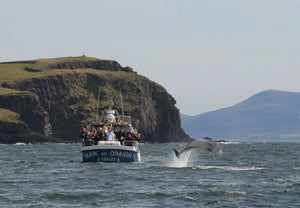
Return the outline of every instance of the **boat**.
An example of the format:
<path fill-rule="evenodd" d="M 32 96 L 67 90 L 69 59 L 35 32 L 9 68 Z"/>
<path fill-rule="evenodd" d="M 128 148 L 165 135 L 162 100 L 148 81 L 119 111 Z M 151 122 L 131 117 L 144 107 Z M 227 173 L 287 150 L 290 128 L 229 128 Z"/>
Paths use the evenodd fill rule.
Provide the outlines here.
<path fill-rule="evenodd" d="M 141 158 L 139 144 L 139 138 L 140 134 L 136 131 L 138 130 L 131 125 L 131 116 L 124 116 L 123 107 L 122 108 L 122 115 L 120 115 L 116 109 L 112 109 L 112 99 L 109 109 L 104 110 L 103 114 L 99 122 L 97 122 L 98 112 L 98 106 L 97 109 L 97 113 L 96 122 L 93 122 L 87 126 L 86 133 L 83 132 L 82 136 L 81 154 L 82 152 L 82 162 L 97 162 L 116 163 L 139 162 L 141 161 Z M 108 140 L 104 134 L 109 131 L 114 131 L 119 136 L 118 140 L 114 139 Z M 98 137 L 99 141 L 95 140 L 94 141 L 89 139 L 89 133 L 93 131 L 95 136 L 99 131 L 100 138 Z M 136 138 L 132 137 L 132 135 L 136 135 Z M 98 104 L 99 102 L 99 94 L 98 96 Z"/>

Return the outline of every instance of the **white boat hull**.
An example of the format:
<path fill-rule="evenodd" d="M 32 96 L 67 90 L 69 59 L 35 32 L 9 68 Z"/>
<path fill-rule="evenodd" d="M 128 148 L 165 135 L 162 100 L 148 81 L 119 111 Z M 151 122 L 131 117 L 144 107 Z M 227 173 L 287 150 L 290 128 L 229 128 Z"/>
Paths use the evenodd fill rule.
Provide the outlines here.
<path fill-rule="evenodd" d="M 117 142 L 113 142 L 103 141 L 97 145 L 89 146 L 85 146 L 81 148 L 81 153 L 82 151 L 83 157 L 82 162 L 140 162 L 141 160 L 140 151 L 138 146 L 137 145 L 133 146 L 124 146 L 119 144 L 121 143 Z"/>

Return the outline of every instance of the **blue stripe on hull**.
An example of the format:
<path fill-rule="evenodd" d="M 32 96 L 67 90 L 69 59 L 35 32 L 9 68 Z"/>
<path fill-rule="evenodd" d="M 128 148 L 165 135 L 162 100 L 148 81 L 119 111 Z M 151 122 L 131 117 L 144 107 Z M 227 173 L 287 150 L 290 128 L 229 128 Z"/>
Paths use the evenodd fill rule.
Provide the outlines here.
<path fill-rule="evenodd" d="M 132 151 L 120 150 L 88 150 L 82 152 L 83 156 L 83 158 L 82 162 L 134 162 L 138 161 L 137 153 Z"/>

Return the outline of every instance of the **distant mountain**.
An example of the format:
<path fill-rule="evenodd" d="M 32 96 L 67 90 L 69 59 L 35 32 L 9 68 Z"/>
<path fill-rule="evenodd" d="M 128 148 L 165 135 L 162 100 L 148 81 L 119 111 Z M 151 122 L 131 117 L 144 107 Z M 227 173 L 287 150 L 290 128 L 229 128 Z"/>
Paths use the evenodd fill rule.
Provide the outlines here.
<path fill-rule="evenodd" d="M 274 90 L 268 90 L 259 93 L 242 102 L 230 107 L 225 108 L 194 116 L 182 115 L 182 128 L 193 138 L 200 138 L 204 137 L 240 139 L 244 138 L 253 139 L 282 139 L 286 138 L 291 139 L 296 139 L 300 140 L 300 93 L 289 92 Z"/>
<path fill-rule="evenodd" d="M 181 119 L 185 121 L 192 118 L 193 116 L 188 115 L 184 114 L 181 114 Z"/>

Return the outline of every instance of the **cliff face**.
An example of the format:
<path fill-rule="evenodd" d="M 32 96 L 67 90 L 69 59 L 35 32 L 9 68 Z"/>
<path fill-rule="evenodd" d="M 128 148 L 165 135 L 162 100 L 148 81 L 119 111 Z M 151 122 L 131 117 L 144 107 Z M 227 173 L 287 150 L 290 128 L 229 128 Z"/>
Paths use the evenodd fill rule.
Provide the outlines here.
<path fill-rule="evenodd" d="M 20 120 L 22 121 L 29 126 L 31 130 L 35 132 L 39 132 L 47 136 L 51 136 L 51 126 L 49 122 L 49 117 L 48 113 L 44 110 L 40 103 L 38 96 L 32 93 L 28 92 L 23 92 L 19 93 L 13 93 L 4 95 L 0 95 L 0 104 L 1 108 L 8 109 L 19 114 L 20 116 Z M 8 130 L 12 132 L 13 132 L 13 129 Z"/>
<path fill-rule="evenodd" d="M 124 110 L 124 114 L 131 115 L 133 123 L 139 130 L 142 134 L 145 142 L 170 142 L 185 141 L 190 138 L 182 131 L 179 112 L 175 105 L 175 100 L 163 87 L 151 81 L 145 77 L 137 75 L 128 67 L 123 68 L 116 62 L 96 59 L 85 58 L 88 60 L 71 58 L 69 59 L 55 59 L 55 61 L 44 63 L 38 60 L 27 63 L 22 63 L 22 70 L 32 76 L 30 78 L 1 82 L 0 85 L 5 93 L 0 93 L 0 108 L 7 109 L 20 115 L 20 120 L 29 127 L 31 132 L 36 132 L 45 136 L 51 136 L 71 142 L 78 142 L 80 127 L 85 124 L 95 120 L 96 116 L 98 89 L 100 86 L 100 99 L 99 112 L 101 112 L 109 106 L 109 97 L 113 98 L 114 102 L 114 107 L 121 113 L 120 90 L 122 91 Z M 6 89 L 13 89 L 14 91 L 4 90 Z M 9 63 L 4 63 L 8 68 Z"/>

